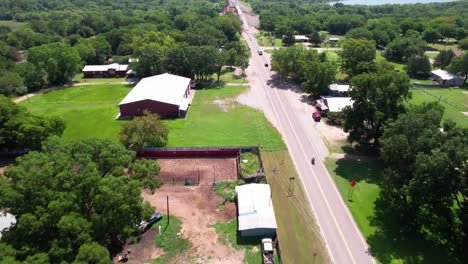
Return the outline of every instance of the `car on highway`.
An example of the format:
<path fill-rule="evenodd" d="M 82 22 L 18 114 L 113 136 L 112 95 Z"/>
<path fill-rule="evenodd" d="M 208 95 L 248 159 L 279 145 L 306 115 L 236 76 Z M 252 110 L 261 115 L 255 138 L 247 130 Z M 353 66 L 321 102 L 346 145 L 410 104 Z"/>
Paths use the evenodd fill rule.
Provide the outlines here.
<path fill-rule="evenodd" d="M 315 111 L 314 113 L 313 111 L 312 117 L 314 121 L 319 122 L 320 122 L 321 119 L 321 115 L 320 111 Z"/>
<path fill-rule="evenodd" d="M 259 50 L 257 51 L 259 55 L 263 55 L 263 51 L 261 50 Z"/>
<path fill-rule="evenodd" d="M 264 64 L 266 68 L 267 67 L 270 65 L 267 63 Z"/>

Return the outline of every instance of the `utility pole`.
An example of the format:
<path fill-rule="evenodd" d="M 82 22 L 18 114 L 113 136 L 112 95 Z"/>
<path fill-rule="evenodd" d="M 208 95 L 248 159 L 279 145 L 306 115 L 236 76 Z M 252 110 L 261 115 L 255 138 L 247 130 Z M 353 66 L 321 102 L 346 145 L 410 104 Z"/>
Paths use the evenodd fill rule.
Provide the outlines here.
<path fill-rule="evenodd" d="M 169 198 L 167 194 L 167 224 L 168 226 L 170 221 L 169 218 Z"/>

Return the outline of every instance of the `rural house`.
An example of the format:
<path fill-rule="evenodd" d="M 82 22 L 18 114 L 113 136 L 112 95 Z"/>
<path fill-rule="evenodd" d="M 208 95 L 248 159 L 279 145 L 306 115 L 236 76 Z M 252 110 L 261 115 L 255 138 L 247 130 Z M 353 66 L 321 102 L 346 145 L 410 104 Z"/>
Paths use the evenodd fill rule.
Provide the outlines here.
<path fill-rule="evenodd" d="M 271 198 L 271 192 L 269 184 L 247 184 L 234 187 L 237 193 L 238 213 L 238 230 L 241 236 L 260 237 L 275 237 L 277 226 Z"/>
<path fill-rule="evenodd" d="M 176 118 L 185 116 L 190 104 L 190 89 L 191 79 L 166 73 L 159 75 L 143 78 L 127 95 L 119 104 L 120 114 L 118 117 L 125 118 L 143 115 L 145 110 L 159 115 L 163 118 Z"/>
<path fill-rule="evenodd" d="M 121 65 L 117 63 L 112 63 L 114 64 L 104 65 L 87 65 L 83 68 L 82 73 L 83 71 L 84 78 L 107 78 L 122 77 L 126 77 L 126 73 L 127 71 L 128 65 Z"/>
<path fill-rule="evenodd" d="M 464 84 L 464 80 L 462 77 L 448 73 L 447 71 L 439 69 L 431 71 L 431 76 L 432 80 L 437 81 L 440 85 L 445 87 L 456 86 L 461 86 Z"/>

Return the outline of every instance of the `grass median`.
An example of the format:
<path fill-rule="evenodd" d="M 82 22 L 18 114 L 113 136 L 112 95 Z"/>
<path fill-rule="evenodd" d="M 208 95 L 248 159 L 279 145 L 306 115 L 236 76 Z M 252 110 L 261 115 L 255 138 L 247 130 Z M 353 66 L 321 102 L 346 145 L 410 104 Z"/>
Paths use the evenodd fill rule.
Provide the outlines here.
<path fill-rule="evenodd" d="M 261 154 L 266 175 L 272 191 L 272 197 L 278 229 L 277 232 L 279 239 L 282 253 L 281 255 L 283 263 L 312 263 L 313 260 L 315 264 L 324 263 L 332 263 L 323 239 L 311 209 L 310 204 L 294 165 L 287 150 L 281 151 L 262 151 Z M 296 177 L 292 186 L 289 177 Z M 293 188 L 291 193 L 291 186 Z"/>

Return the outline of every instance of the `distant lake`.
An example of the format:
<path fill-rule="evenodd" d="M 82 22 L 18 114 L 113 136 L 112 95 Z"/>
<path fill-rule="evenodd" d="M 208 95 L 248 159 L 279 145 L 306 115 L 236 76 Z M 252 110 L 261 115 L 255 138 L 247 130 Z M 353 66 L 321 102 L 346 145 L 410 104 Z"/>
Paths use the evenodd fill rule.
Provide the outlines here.
<path fill-rule="evenodd" d="M 344 1 L 334 2 L 329 3 L 332 5 L 336 3 L 342 3 L 346 5 L 374 5 L 395 4 L 408 4 L 425 3 L 446 2 L 453 2 L 456 0 L 342 0 Z"/>

